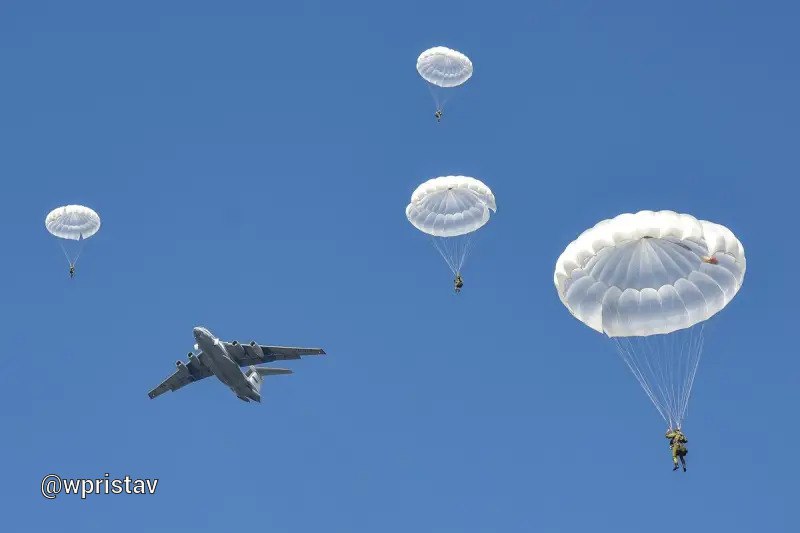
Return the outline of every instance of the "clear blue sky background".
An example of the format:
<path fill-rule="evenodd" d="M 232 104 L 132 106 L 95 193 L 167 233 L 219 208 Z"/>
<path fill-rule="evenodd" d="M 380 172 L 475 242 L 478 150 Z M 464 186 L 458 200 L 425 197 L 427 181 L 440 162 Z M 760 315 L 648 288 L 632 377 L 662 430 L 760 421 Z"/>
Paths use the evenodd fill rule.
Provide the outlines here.
<path fill-rule="evenodd" d="M 3 0 L 0 4 L 0 173 L 5 228 L 0 296 L 0 404 L 3 531 L 221 532 L 242 529 L 276 532 L 673 532 L 798 532 L 798 460 L 797 237 L 800 12 L 793 2 L 447 2 L 384 2 L 140 1 L 136 2 Z M 711 321 L 686 428 L 691 443 L 688 474 L 672 473 L 663 422 L 606 340 L 571 317 L 558 299 L 551 279 L 555 259 L 578 233 L 604 218 L 639 209 L 673 209 L 725 224 L 746 247 L 749 270 L 737 299 Z M 325 347 L 329 356 L 290 363 L 296 374 L 268 379 L 262 405 L 242 403 L 213 378 L 151 402 L 145 393 L 167 376 L 192 345 L 191 328 L 201 323 L 225 339 Z M 499 211 L 483 231 L 465 274 L 465 291 L 454 297 L 450 273 L 426 238 L 407 223 L 403 211 L 414 188 L 426 178 L 453 173 L 477 176 L 496 192 Z M 466 52 L 476 72 L 436 125 L 432 99 L 413 67 L 420 51 L 440 43 Z M 101 231 L 88 242 L 75 281 L 43 221 L 48 210 L 70 202 L 92 206 L 104 219 Z M 69 477 L 160 477 L 156 496 L 40 497 L 38 483 L 50 471 Z"/>

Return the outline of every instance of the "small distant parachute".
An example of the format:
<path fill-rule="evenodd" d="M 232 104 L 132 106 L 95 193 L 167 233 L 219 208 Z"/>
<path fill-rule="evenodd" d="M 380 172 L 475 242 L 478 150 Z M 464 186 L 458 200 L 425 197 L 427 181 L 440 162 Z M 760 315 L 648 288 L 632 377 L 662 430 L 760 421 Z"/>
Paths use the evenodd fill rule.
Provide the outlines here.
<path fill-rule="evenodd" d="M 420 75 L 428 84 L 437 107 L 437 119 L 441 118 L 442 112 L 447 98 L 442 89 L 449 89 L 463 84 L 473 75 L 473 64 L 467 56 L 457 51 L 442 46 L 438 46 L 422 52 L 417 60 L 417 70 Z"/>
<path fill-rule="evenodd" d="M 565 249 L 555 265 L 554 281 L 561 301 L 578 320 L 612 339 L 621 357 L 669 426 L 680 428 L 686 414 L 690 395 L 703 347 L 704 322 L 720 311 L 734 298 L 741 286 L 746 268 L 744 249 L 733 233 L 724 226 L 670 211 L 642 211 L 635 214 L 624 214 L 601 222 L 583 233 Z"/>
<path fill-rule="evenodd" d="M 101 224 L 99 215 L 88 207 L 77 205 L 67 205 L 52 210 L 46 217 L 45 224 L 48 231 L 59 239 L 59 243 L 70 266 L 70 275 L 74 275 L 74 267 L 80 255 L 85 240 L 97 233 Z"/>
<path fill-rule="evenodd" d="M 473 74 L 473 65 L 469 58 L 461 53 L 446 47 L 439 46 L 424 51 L 417 59 L 417 72 L 428 82 L 439 87 L 446 88 L 455 87 L 465 83 Z"/>
<path fill-rule="evenodd" d="M 475 178 L 463 176 L 446 176 L 431 179 L 420 185 L 412 194 L 411 202 L 406 209 L 406 215 L 410 223 L 421 231 L 431 236 L 434 244 L 454 274 L 458 275 L 461 271 L 469 251 L 473 233 L 482 227 L 489 221 L 491 212 L 496 212 L 496 202 L 492 191 L 483 183 Z"/>

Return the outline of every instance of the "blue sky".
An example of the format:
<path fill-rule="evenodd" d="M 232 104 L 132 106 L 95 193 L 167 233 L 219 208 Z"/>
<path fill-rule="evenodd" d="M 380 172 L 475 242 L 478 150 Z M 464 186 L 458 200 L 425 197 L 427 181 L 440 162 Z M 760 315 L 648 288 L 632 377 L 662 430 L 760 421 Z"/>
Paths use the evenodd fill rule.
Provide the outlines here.
<path fill-rule="evenodd" d="M 797 531 L 798 456 L 797 263 L 798 134 L 798 8 L 791 2 L 459 2 L 374 2 L 140 1 L 0 2 L 0 172 L 6 228 L 2 263 L 0 386 L 3 474 L 0 490 L 6 531 L 219 532 L 242 528 L 279 532 L 642 532 L 691 531 Z M 559 301 L 551 279 L 555 260 L 572 238 L 601 219 L 639 209 L 672 209 L 724 224 L 736 233 L 747 251 L 748 269 L 741 293 L 711 322 L 685 429 L 690 439 L 689 473 L 671 473 L 663 423 L 607 340 L 572 318 Z M 191 328 L 200 323 L 225 339 L 325 347 L 329 356 L 292 363 L 295 374 L 268 379 L 262 405 L 242 403 L 212 379 L 151 401 L 145 394 L 171 372 L 193 343 Z M 428 241 L 405 220 L 404 208 L 417 183 L 447 173 L 480 177 L 497 195 L 498 213 L 481 232 L 460 297 L 453 296 L 451 275 Z M 432 99 L 413 66 L 420 51 L 443 43 L 471 56 L 476 74 L 450 102 L 444 122 L 435 124 Z M 69 203 L 91 205 L 103 218 L 103 229 L 87 243 L 75 281 L 43 221 L 50 208 Z M 38 482 L 50 471 L 69 477 L 159 477 L 157 495 L 41 498 Z"/>

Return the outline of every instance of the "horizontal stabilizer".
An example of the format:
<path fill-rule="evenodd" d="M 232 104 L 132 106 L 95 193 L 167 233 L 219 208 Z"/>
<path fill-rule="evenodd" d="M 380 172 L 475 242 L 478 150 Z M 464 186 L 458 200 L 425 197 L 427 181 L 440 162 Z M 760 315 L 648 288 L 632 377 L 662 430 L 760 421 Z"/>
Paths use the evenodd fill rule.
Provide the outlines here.
<path fill-rule="evenodd" d="M 265 376 L 287 374 L 291 374 L 294 372 L 289 369 L 277 368 L 259 367 L 255 367 L 256 372 L 261 376 Z"/>

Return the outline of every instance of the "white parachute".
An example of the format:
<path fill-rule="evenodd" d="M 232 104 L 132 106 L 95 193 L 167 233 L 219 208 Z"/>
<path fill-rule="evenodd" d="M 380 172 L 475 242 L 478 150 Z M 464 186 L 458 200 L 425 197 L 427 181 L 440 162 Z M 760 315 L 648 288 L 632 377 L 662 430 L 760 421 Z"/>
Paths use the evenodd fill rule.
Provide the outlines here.
<path fill-rule="evenodd" d="M 63 251 L 71 268 L 71 275 L 82 250 L 84 240 L 96 234 L 101 224 L 99 215 L 88 207 L 77 205 L 67 205 L 52 210 L 45 219 L 45 226 L 50 233 L 58 238 Z"/>
<path fill-rule="evenodd" d="M 473 75 L 473 64 L 467 56 L 457 51 L 442 46 L 438 46 L 422 52 L 418 58 L 416 67 L 419 74 L 428 84 L 437 106 L 437 112 L 441 112 L 446 101 L 445 95 L 439 90 L 453 88 L 463 84 Z M 437 118 L 441 116 L 437 113 Z"/>
<path fill-rule="evenodd" d="M 723 226 L 670 211 L 642 211 L 635 214 L 624 214 L 601 222 L 582 234 L 566 248 L 556 263 L 554 280 L 560 299 L 575 317 L 590 327 L 612 338 L 621 356 L 670 427 L 680 427 L 685 417 L 692 386 L 702 351 L 704 322 L 727 305 L 741 287 L 746 268 L 744 249 L 732 232 Z"/>
<path fill-rule="evenodd" d="M 491 212 L 496 212 L 496 203 L 494 195 L 486 185 L 475 178 L 463 176 L 445 176 L 431 179 L 420 185 L 412 195 L 410 204 L 406 208 L 406 215 L 410 223 L 421 231 L 431 236 L 436 247 L 454 274 L 458 274 L 462 269 L 470 247 L 472 233 L 485 225 L 489 220 Z"/>
<path fill-rule="evenodd" d="M 422 52 L 417 60 L 417 72 L 428 82 L 439 87 L 446 88 L 455 87 L 465 83 L 473 74 L 473 65 L 469 58 L 461 53 L 446 47 L 438 46 Z"/>

